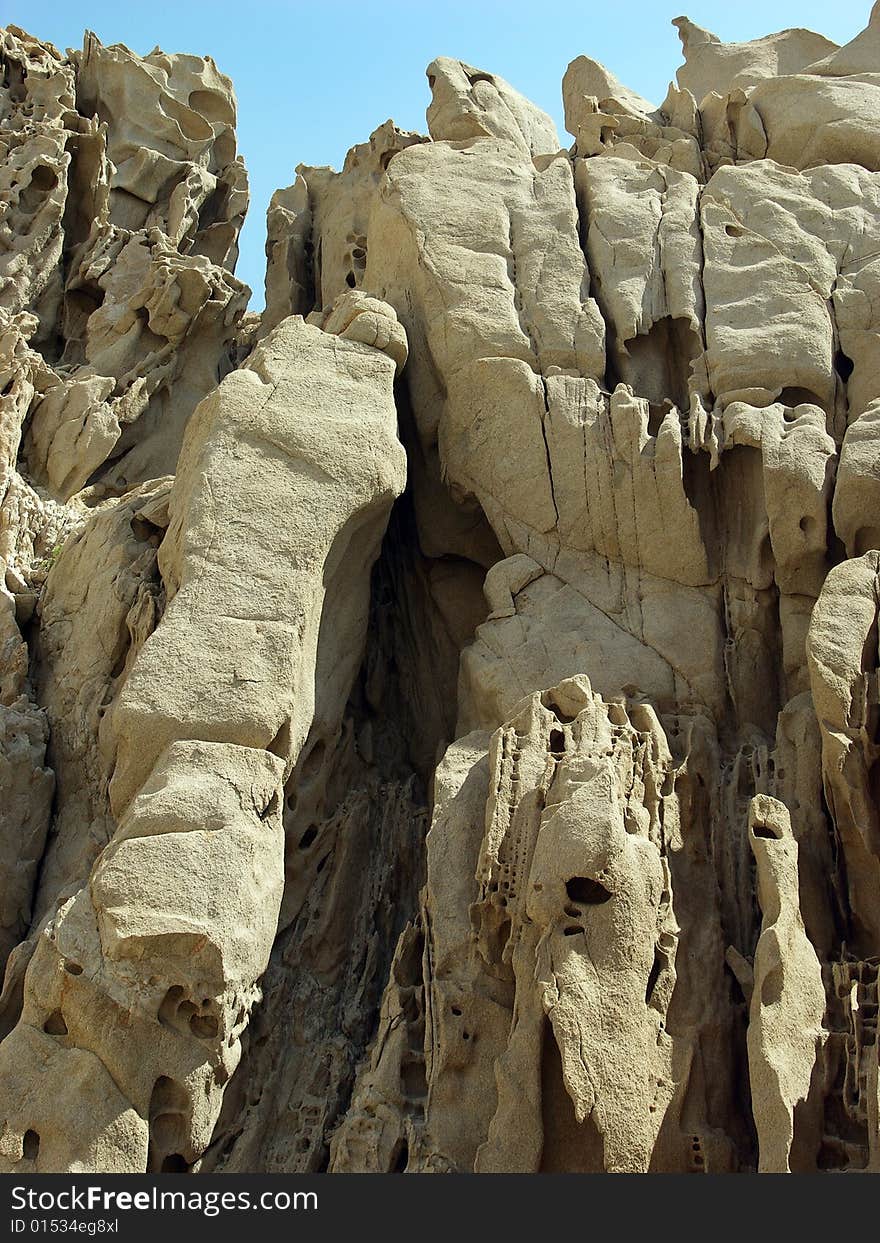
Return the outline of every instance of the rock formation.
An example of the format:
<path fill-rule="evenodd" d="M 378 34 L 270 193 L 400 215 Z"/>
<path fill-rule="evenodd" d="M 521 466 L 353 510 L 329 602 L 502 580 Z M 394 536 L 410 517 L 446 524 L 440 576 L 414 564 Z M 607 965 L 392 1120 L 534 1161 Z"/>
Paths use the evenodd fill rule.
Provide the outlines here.
<path fill-rule="evenodd" d="M 848 46 L 799 29 L 733 45 L 678 17 L 685 62 L 658 108 L 584 55 L 572 60 L 562 85 L 569 151 L 549 118 L 498 76 L 445 57 L 428 66 L 427 137 L 381 124 L 340 171 L 302 166 L 269 207 L 265 312 L 255 317 L 233 268 L 248 195 L 231 84 L 209 59 L 103 46 L 94 34 L 67 55 L 12 26 L 2 32 L 0 107 L 0 790 L 0 1171 L 744 1172 L 880 1171 L 878 980 L 880 968 L 880 4 Z"/>

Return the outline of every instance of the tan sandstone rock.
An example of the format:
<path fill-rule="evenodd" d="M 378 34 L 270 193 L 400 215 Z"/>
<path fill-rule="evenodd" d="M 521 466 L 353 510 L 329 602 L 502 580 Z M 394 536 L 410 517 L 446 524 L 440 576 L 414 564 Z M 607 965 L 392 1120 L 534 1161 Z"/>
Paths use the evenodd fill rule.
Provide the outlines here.
<path fill-rule="evenodd" d="M 232 85 L 209 57 L 134 52 L 87 33 L 82 51 L 64 54 L 13 26 L 0 33 L 0 954 L 0 1168 L 7 1172 L 860 1172 L 880 1170 L 878 979 L 880 975 L 880 523 L 880 62 L 880 4 L 844 47 L 799 28 L 732 45 L 677 17 L 686 62 L 657 106 L 572 45 L 561 94 L 572 150 L 563 151 L 552 120 L 500 77 L 447 56 L 430 62 L 426 136 L 381 123 L 334 169 L 299 165 L 268 207 L 265 313 L 252 313 L 233 268 L 247 197 Z"/>

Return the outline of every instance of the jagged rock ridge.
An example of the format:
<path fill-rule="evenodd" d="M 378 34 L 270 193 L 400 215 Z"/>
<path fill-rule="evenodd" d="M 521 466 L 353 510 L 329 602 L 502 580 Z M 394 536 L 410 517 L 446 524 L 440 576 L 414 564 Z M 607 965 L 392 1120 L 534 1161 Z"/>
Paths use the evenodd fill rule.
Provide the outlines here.
<path fill-rule="evenodd" d="M 569 151 L 548 117 L 497 76 L 444 57 L 429 65 L 428 137 L 383 124 L 336 171 L 303 167 L 269 207 L 265 313 L 254 317 L 233 268 L 248 195 L 231 84 L 208 59 L 103 46 L 93 34 L 66 56 L 13 26 L 2 32 L 0 236 L 0 778 L 0 954 L 0 1168 L 7 1171 L 880 1171 L 877 1017 L 880 964 L 880 521 L 880 4 L 846 47 L 800 29 L 732 45 L 678 17 L 685 60 L 659 109 L 582 55 L 562 82 Z"/>

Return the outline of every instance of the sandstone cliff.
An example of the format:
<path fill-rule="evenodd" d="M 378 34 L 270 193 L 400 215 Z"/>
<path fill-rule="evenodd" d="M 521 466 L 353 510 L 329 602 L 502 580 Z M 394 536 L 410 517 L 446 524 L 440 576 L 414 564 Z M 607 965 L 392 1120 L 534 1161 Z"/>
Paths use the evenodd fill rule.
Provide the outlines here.
<path fill-rule="evenodd" d="M 678 17 L 685 60 L 659 109 L 582 55 L 562 82 L 569 151 L 549 118 L 498 76 L 443 57 L 429 65 L 428 137 L 383 124 L 336 171 L 302 166 L 269 207 L 265 313 L 255 317 L 233 268 L 248 195 L 231 84 L 210 59 L 106 47 L 92 34 L 67 56 L 12 25 L 0 33 L 0 966 L 0 1169 L 8 1171 L 550 1171 L 617 1172 L 880 1171 L 880 1085 L 877 1038 L 880 900 L 880 3 L 864 32 L 843 48 L 804 29 L 732 45 Z"/>

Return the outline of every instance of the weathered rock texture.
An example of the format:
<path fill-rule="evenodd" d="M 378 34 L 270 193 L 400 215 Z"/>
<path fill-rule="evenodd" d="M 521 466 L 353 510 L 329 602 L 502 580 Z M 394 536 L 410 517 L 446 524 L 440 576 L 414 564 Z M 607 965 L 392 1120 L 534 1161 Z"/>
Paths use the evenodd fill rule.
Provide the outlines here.
<path fill-rule="evenodd" d="M 880 1172 L 880 1085 L 877 1031 L 880 927 L 880 6 L 845 48 L 802 29 L 732 46 L 678 17 L 685 62 L 659 108 L 580 55 L 562 83 L 569 151 L 549 118 L 499 77 L 446 57 L 429 65 L 428 137 L 383 124 L 336 171 L 302 166 L 269 208 L 265 313 L 255 318 L 233 270 L 247 195 L 231 85 L 210 60 L 105 47 L 92 35 L 66 56 L 12 26 L 2 33 L 0 114 L 0 866 L 0 1169 L 7 1171 Z"/>

